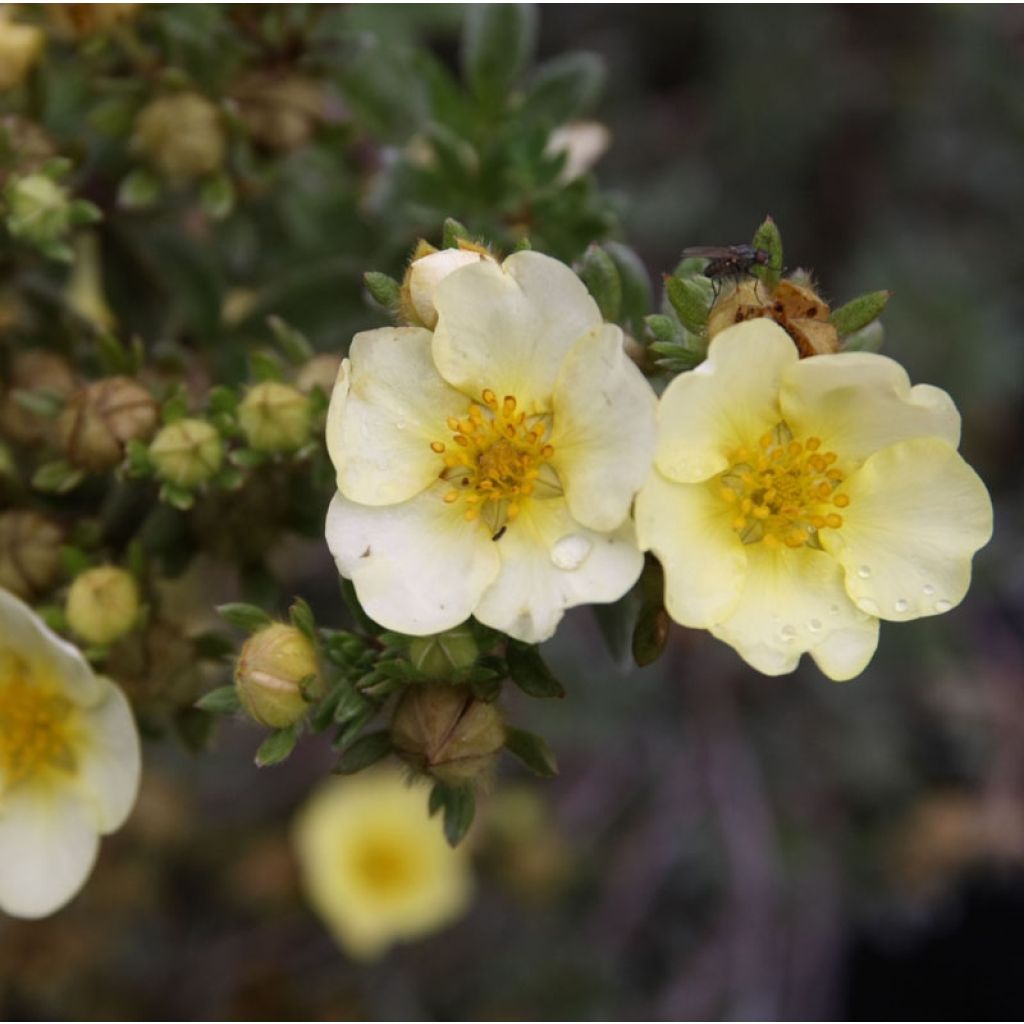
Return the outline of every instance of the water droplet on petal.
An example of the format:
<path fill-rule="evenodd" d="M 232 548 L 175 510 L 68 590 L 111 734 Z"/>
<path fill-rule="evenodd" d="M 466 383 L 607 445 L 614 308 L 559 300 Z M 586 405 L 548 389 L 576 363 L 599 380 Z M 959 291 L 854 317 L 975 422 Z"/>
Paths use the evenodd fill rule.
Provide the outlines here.
<path fill-rule="evenodd" d="M 922 591 L 925 595 L 930 596 L 934 594 L 936 588 L 931 584 L 926 584 L 922 587 Z"/>
<path fill-rule="evenodd" d="M 952 603 L 947 600 L 940 600 L 935 602 L 935 612 L 942 613 L 949 611 L 952 607 Z"/>
<path fill-rule="evenodd" d="M 822 624 L 820 620 L 815 618 L 808 621 L 808 628 L 813 632 L 819 632 L 822 628 Z"/>
<path fill-rule="evenodd" d="M 857 570 L 857 574 L 860 578 L 865 579 L 869 578 L 871 576 L 872 572 L 871 568 L 866 565 L 861 565 Z"/>
<path fill-rule="evenodd" d="M 793 625 L 787 625 L 782 627 L 780 632 L 785 643 L 793 643 L 795 640 L 797 635 L 797 631 Z"/>
<path fill-rule="evenodd" d="M 572 571 L 578 569 L 589 555 L 592 549 L 592 542 L 582 535 L 569 534 L 559 539 L 552 548 L 550 554 L 551 561 L 557 568 L 567 571 Z"/>
<path fill-rule="evenodd" d="M 873 600 L 869 598 L 862 598 L 857 602 L 859 608 L 865 613 L 872 616 L 878 616 L 880 610 L 878 604 Z"/>
<path fill-rule="evenodd" d="M 902 598 L 895 601 L 894 606 L 896 613 L 901 614 L 905 613 L 909 608 L 909 602 Z"/>

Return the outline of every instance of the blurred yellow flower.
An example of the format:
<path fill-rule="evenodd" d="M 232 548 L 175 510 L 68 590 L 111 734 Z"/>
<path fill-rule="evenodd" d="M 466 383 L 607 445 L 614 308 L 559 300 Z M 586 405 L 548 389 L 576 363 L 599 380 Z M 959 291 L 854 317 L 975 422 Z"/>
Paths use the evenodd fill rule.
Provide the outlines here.
<path fill-rule="evenodd" d="M 135 802 L 140 773 L 139 741 L 131 710 L 121 690 L 108 680 L 95 675 L 77 649 L 54 635 L 29 608 L 7 591 L 0 590 L 0 870 L 0 909 L 15 916 L 33 918 L 54 912 L 74 896 L 90 872 L 98 850 L 98 836 L 118 830 Z"/>
<path fill-rule="evenodd" d="M 471 616 L 527 643 L 549 639 L 567 607 L 618 600 L 634 583 L 643 565 L 628 511 L 649 470 L 655 438 L 655 398 L 650 386 L 624 352 L 621 329 L 604 323 L 596 304 L 571 268 L 530 250 L 499 263 L 484 258 L 445 272 L 436 282 L 424 277 L 420 299 L 438 312 L 434 332 L 415 327 L 379 329 L 357 335 L 335 385 L 327 425 L 327 443 L 340 488 L 327 515 L 326 538 L 342 575 L 351 579 L 367 614 L 389 628 L 420 637 L 452 628 Z"/>
<path fill-rule="evenodd" d="M 418 938 L 450 924 L 468 908 L 473 886 L 465 848 L 451 849 L 443 836 L 440 818 L 428 816 L 426 787 L 408 785 L 403 774 L 395 769 L 379 769 L 348 778 L 331 780 L 320 788 L 299 813 L 293 834 L 308 897 L 339 943 L 351 956 L 363 959 L 379 956 L 396 941 Z"/>
<path fill-rule="evenodd" d="M 761 672 L 774 675 L 791 671 L 806 651 L 832 679 L 849 679 L 865 669 L 877 645 L 879 619 L 902 621 L 946 612 L 961 601 L 969 586 L 972 556 L 992 535 L 992 506 L 984 484 L 957 453 L 961 419 L 948 393 L 925 384 L 912 387 L 904 370 L 891 359 L 866 352 L 799 358 L 792 339 L 778 326 L 760 318 L 733 327 L 714 337 L 705 364 L 673 380 L 661 399 L 655 468 L 636 501 L 637 530 L 641 545 L 657 554 L 665 570 L 667 611 L 678 623 L 710 630 Z"/>

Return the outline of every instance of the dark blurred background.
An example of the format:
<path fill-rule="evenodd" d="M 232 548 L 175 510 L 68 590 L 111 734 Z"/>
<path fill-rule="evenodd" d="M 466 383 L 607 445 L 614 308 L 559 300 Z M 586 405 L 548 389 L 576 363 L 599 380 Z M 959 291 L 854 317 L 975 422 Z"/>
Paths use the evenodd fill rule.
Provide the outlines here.
<path fill-rule="evenodd" d="M 1020 445 L 1024 445 L 1024 10 L 1011 7 L 737 7 L 577 5 L 541 8 L 541 56 L 589 48 L 608 62 L 607 90 L 596 113 L 611 129 L 613 144 L 595 172 L 621 214 L 622 239 L 636 248 L 657 280 L 687 245 L 745 242 L 766 213 L 781 224 L 789 267 L 812 267 L 826 295 L 840 302 L 862 291 L 891 288 L 885 351 L 907 365 L 913 379 L 948 388 L 964 415 L 963 453 L 989 484 L 995 504 L 996 537 L 975 561 L 975 582 L 963 606 L 938 619 L 884 626 L 878 655 L 860 679 L 836 685 L 807 665 L 789 677 L 762 678 L 709 636 L 675 627 L 664 659 L 643 672 L 618 666 L 604 651 L 591 611 L 572 612 L 547 653 L 569 688 L 569 700 L 517 708 L 558 750 L 562 775 L 537 784 L 507 768 L 475 837 L 480 891 L 471 914 L 452 928 L 365 967 L 346 959 L 299 897 L 288 841 L 289 818 L 329 763 L 328 752 L 309 745 L 282 769 L 255 771 L 250 760 L 258 735 L 241 724 L 224 730 L 216 754 L 194 759 L 166 744 L 151 750 L 142 801 L 128 830 L 105 843 L 98 870 L 81 898 L 51 921 L 0 927 L 0 991 L 6 1016 L 474 1019 L 1019 1018 L 1024 1010 L 1018 973 L 1024 913 L 1024 524 Z M 459 10 L 370 6 L 352 12 L 364 28 L 424 42 L 455 66 Z"/>

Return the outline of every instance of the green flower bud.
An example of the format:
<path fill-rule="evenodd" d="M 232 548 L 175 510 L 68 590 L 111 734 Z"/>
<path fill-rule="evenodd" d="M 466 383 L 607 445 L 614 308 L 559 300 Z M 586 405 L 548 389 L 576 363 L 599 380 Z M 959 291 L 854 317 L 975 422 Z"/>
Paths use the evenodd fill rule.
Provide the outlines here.
<path fill-rule="evenodd" d="M 57 432 L 68 461 L 76 467 L 97 471 L 112 468 L 122 460 L 126 443 L 134 439 L 144 440 L 151 436 L 157 424 L 158 408 L 156 401 L 146 388 L 129 377 L 118 376 L 95 382 L 81 389 L 73 395 L 57 421 Z"/>
<path fill-rule="evenodd" d="M 139 114 L 135 123 L 133 146 L 142 153 L 157 170 L 172 181 L 191 181 L 218 170 L 224 161 L 226 144 L 219 111 L 210 101 L 195 93 L 181 93 L 158 98 L 147 105 Z"/>
<path fill-rule="evenodd" d="M 25 599 L 46 591 L 57 581 L 61 567 L 61 548 L 64 533 L 58 525 L 38 513 L 26 510 L 14 510 L 0 514 L 0 586 Z"/>
<path fill-rule="evenodd" d="M 450 676 L 453 670 L 468 667 L 474 663 L 479 653 L 479 649 L 470 628 L 464 625 L 441 634 L 414 638 L 409 645 L 409 659 L 419 671 L 433 679 L 444 679 Z"/>
<path fill-rule="evenodd" d="M 140 604 L 138 588 L 134 578 L 129 572 L 114 566 L 101 566 L 85 571 L 74 580 L 68 592 L 65 611 L 68 627 L 80 638 L 90 644 L 108 644 L 130 631 L 136 624 L 139 616 Z"/>
<path fill-rule="evenodd" d="M 7 207 L 6 223 L 10 234 L 14 237 L 36 246 L 42 246 L 60 241 L 67 232 L 71 223 L 71 202 L 67 190 L 44 173 L 35 173 L 10 181 L 5 188 Z"/>
<path fill-rule="evenodd" d="M 257 451 L 271 453 L 293 451 L 309 441 L 312 426 L 310 402 L 308 398 L 295 388 L 275 381 L 264 381 L 250 389 L 238 409 L 239 423 L 250 447 Z"/>
<path fill-rule="evenodd" d="M 149 455 L 159 478 L 180 487 L 193 488 L 209 480 L 220 468 L 223 458 L 223 445 L 220 435 L 212 425 L 202 419 L 183 419 L 169 424 L 161 429 L 149 447 Z"/>
<path fill-rule="evenodd" d="M 275 728 L 284 728 L 295 724 L 308 710 L 310 700 L 322 695 L 323 687 L 315 650 L 309 639 L 294 626 L 277 623 L 266 627 L 249 638 L 243 646 L 235 670 L 235 684 L 240 699 L 248 714 L 260 724 Z"/>
<path fill-rule="evenodd" d="M 419 772 L 426 773 L 449 785 L 464 785 L 478 780 L 488 773 L 505 740 L 505 726 L 495 705 L 477 700 L 466 688 L 442 684 L 428 684 L 411 686 L 398 703 L 392 723 L 391 736 L 396 752 Z"/>

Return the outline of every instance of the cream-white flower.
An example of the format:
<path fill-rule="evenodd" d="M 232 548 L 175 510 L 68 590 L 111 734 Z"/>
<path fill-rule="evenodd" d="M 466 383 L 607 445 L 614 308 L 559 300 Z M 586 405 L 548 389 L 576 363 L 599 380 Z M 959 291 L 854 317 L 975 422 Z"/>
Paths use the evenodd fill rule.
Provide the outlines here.
<path fill-rule="evenodd" d="M 629 516 L 632 499 L 649 471 L 655 436 L 655 400 L 651 388 L 623 351 L 621 330 L 606 324 L 584 286 L 567 266 L 535 252 L 520 252 L 501 264 L 482 260 L 448 274 L 436 287 L 437 329 L 389 328 L 358 334 L 340 372 L 328 416 L 327 439 L 340 490 L 327 513 L 327 540 L 342 575 L 351 578 L 366 612 L 386 627 L 421 636 L 453 627 L 471 616 L 528 643 L 550 638 L 566 608 L 583 603 L 616 601 L 635 581 L 643 564 Z"/>
<path fill-rule="evenodd" d="M 636 501 L 637 532 L 642 546 L 655 552 L 665 568 L 667 612 L 679 623 L 712 631 L 759 671 L 773 675 L 794 670 L 802 653 L 809 652 L 825 674 L 836 679 L 852 678 L 865 668 L 877 645 L 879 619 L 901 621 L 945 612 L 960 602 L 968 589 L 972 556 L 992 535 L 992 506 L 984 484 L 957 453 L 961 420 L 948 393 L 925 384 L 912 387 L 904 370 L 891 359 L 863 352 L 799 358 L 791 338 L 776 325 L 760 318 L 725 330 L 712 341 L 705 364 L 675 379 L 661 398 L 655 468 Z"/>
<path fill-rule="evenodd" d="M 492 258 L 486 251 L 474 246 L 462 248 L 450 248 L 431 252 L 413 259 L 408 269 L 403 285 L 407 295 L 410 319 L 431 330 L 436 326 L 438 315 L 434 303 L 434 294 L 441 281 L 457 269 Z"/>
<path fill-rule="evenodd" d="M 54 912 L 74 896 L 90 873 L 98 850 L 98 837 L 120 828 L 134 803 L 140 775 L 139 741 L 130 706 L 119 688 L 105 678 L 97 677 L 77 649 L 54 635 L 28 607 L 8 592 L 0 589 L 0 870 L 0 910 L 19 917 L 36 918 Z"/>

